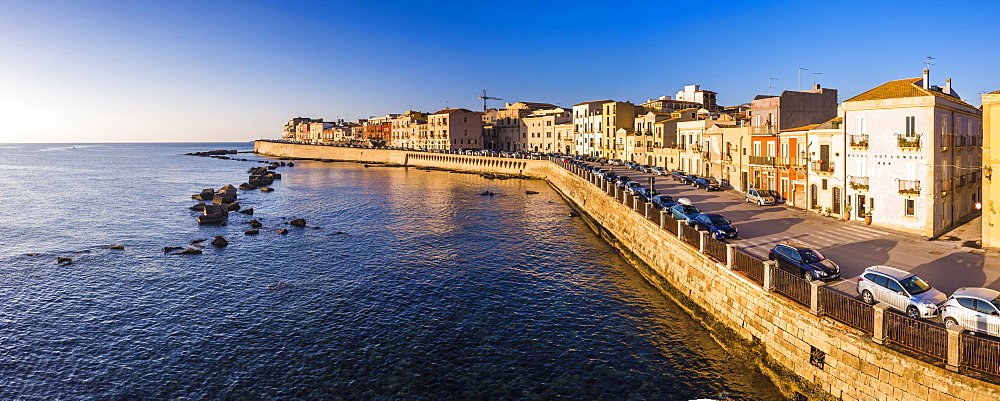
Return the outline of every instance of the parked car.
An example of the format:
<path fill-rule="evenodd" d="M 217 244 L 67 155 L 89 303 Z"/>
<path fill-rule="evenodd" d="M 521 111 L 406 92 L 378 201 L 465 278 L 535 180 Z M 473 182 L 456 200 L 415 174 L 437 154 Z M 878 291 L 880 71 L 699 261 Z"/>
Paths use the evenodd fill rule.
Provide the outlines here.
<path fill-rule="evenodd" d="M 751 203 L 755 203 L 761 206 L 766 205 L 772 205 L 776 204 L 775 199 L 768 192 L 763 190 L 759 190 L 751 188 L 748 191 L 746 195 L 746 202 Z"/>
<path fill-rule="evenodd" d="M 672 196 L 664 195 L 654 195 L 651 200 L 655 208 L 660 209 L 667 209 L 677 204 Z"/>
<path fill-rule="evenodd" d="M 616 186 L 620 187 L 624 187 L 625 183 L 630 181 L 632 180 L 628 177 L 623 175 L 618 175 L 615 181 Z"/>
<path fill-rule="evenodd" d="M 686 174 L 682 180 L 683 183 L 686 184 L 693 186 L 696 186 L 696 180 L 700 177 L 694 174 Z"/>
<path fill-rule="evenodd" d="M 644 202 L 650 202 L 650 198 L 656 193 L 646 188 L 640 188 L 636 189 L 633 194 L 638 197 Z"/>
<path fill-rule="evenodd" d="M 652 166 L 648 165 L 639 165 L 638 167 L 639 171 L 643 172 L 644 173 L 649 173 L 653 172 L 651 170 Z"/>
<path fill-rule="evenodd" d="M 695 186 L 699 188 L 703 188 L 707 191 L 717 190 L 715 191 L 721 190 L 721 185 L 718 180 L 713 177 L 698 177 L 695 181 Z"/>
<path fill-rule="evenodd" d="M 773 190 L 762 190 L 762 192 L 766 192 L 768 194 L 774 199 L 775 203 L 776 204 L 780 204 L 784 203 L 784 199 L 777 191 Z"/>
<path fill-rule="evenodd" d="M 883 301 L 894 309 L 905 312 L 908 317 L 915 319 L 938 316 L 939 312 L 939 305 L 946 301 L 946 296 L 912 273 L 886 266 L 872 266 L 865 269 L 864 273 L 858 278 L 856 291 L 861 295 L 863 301 L 870 304 Z"/>
<path fill-rule="evenodd" d="M 654 174 L 654 175 L 661 176 L 666 174 L 665 170 L 662 168 L 655 166 L 650 168 L 650 172 Z"/>
<path fill-rule="evenodd" d="M 694 219 L 694 226 L 700 231 L 708 231 L 715 239 L 729 239 L 736 238 L 738 234 L 737 228 L 726 218 L 719 214 L 707 214 L 703 213 L 698 215 Z"/>
<path fill-rule="evenodd" d="M 609 181 L 614 182 L 618 176 L 617 174 L 611 171 L 609 171 L 604 173 L 603 178 L 607 181 Z"/>
<path fill-rule="evenodd" d="M 685 221 L 686 224 L 690 226 L 694 224 L 693 219 L 701 213 L 699 209 L 688 202 L 683 204 L 680 200 L 684 200 L 687 198 L 681 198 L 674 206 L 670 207 L 671 214 L 676 219 Z"/>
<path fill-rule="evenodd" d="M 674 170 L 671 172 L 671 176 L 674 181 L 682 182 L 684 177 L 686 176 L 686 173 L 682 171 L 678 170 Z"/>
<path fill-rule="evenodd" d="M 808 281 L 816 280 L 829 281 L 840 277 L 840 269 L 838 265 L 825 257 L 819 252 L 804 244 L 792 242 L 786 242 L 777 245 L 769 251 L 768 259 L 776 261 L 778 267 L 784 270 L 797 275 Z"/>
<path fill-rule="evenodd" d="M 964 287 L 956 290 L 940 308 L 941 315 L 947 328 L 958 325 L 968 330 L 995 336 L 1000 336 L 1000 291 L 984 288 L 970 288 Z"/>
<path fill-rule="evenodd" d="M 641 188 L 641 184 L 635 181 L 629 181 L 624 184 L 624 188 L 629 191 L 632 195 L 635 195 L 637 190 Z"/>
<path fill-rule="evenodd" d="M 619 159 L 612 159 L 608 160 L 608 163 L 615 166 L 621 166 L 623 165 L 623 161 Z"/>

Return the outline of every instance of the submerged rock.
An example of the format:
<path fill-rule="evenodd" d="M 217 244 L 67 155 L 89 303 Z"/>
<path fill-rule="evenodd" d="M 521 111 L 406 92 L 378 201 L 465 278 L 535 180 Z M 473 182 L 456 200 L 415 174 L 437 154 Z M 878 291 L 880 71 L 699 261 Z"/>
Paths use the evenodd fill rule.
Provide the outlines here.
<path fill-rule="evenodd" d="M 173 246 L 167 246 L 169 247 L 164 247 L 164 253 L 166 253 L 181 249 L 183 249 L 183 247 Z"/>
<path fill-rule="evenodd" d="M 257 229 L 249 229 L 251 230 L 247 230 L 243 233 L 246 235 L 254 235 L 259 234 L 259 230 Z"/>
<path fill-rule="evenodd" d="M 58 257 L 56 258 L 57 264 L 72 264 L 73 261 L 72 258 L 66 257 Z"/>
<path fill-rule="evenodd" d="M 526 194 L 539 194 L 539 192 L 530 190 L 528 190 L 527 189 Z"/>
<path fill-rule="evenodd" d="M 262 227 L 262 223 L 255 219 L 253 221 L 252 219 L 249 223 L 252 228 L 258 228 Z"/>
<path fill-rule="evenodd" d="M 252 208 L 249 208 L 241 210 L 238 212 L 240 213 L 249 215 L 253 215 L 254 213 L 254 209 Z"/>
<path fill-rule="evenodd" d="M 270 192 L 274 191 L 274 189 L 269 187 L 261 187 L 260 190 L 262 192 Z"/>
<path fill-rule="evenodd" d="M 289 222 L 289 224 L 294 226 L 301 227 L 305 227 L 306 223 L 305 219 L 299 218 L 301 219 L 296 219 Z"/>
<path fill-rule="evenodd" d="M 275 231 L 278 232 L 276 233 L 284 235 L 289 233 L 288 229 L 282 228 Z"/>
<path fill-rule="evenodd" d="M 109 248 L 109 249 L 114 250 L 123 250 L 126 248 L 122 245 L 111 245 Z"/>

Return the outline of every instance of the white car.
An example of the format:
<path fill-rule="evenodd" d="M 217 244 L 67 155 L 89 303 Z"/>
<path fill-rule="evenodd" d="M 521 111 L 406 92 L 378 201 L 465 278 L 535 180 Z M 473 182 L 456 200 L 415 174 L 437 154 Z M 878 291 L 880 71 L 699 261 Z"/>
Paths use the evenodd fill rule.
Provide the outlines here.
<path fill-rule="evenodd" d="M 666 174 L 665 170 L 659 167 L 658 167 L 655 166 L 650 168 L 650 172 L 658 176 L 661 176 Z"/>
<path fill-rule="evenodd" d="M 623 161 L 619 159 L 612 159 L 608 160 L 608 163 L 615 166 L 621 166 L 623 165 Z"/>
<path fill-rule="evenodd" d="M 939 316 L 939 307 L 946 299 L 945 295 L 912 273 L 887 266 L 870 266 L 858 278 L 856 292 L 861 295 L 863 301 L 869 304 L 880 302 L 886 303 L 894 309 L 904 312 L 909 318 L 916 319 Z"/>
<path fill-rule="evenodd" d="M 941 315 L 944 320 L 945 326 L 949 328 L 956 325 L 960 325 L 967 330 L 983 333 L 994 336 L 1000 336 L 1000 291 L 984 288 L 963 288 L 956 290 L 948 300 L 940 307 Z"/>
<path fill-rule="evenodd" d="M 746 202 L 751 203 L 755 203 L 761 206 L 766 205 L 776 205 L 776 200 L 768 192 L 764 191 L 760 191 L 756 189 L 748 189 L 746 196 Z"/>

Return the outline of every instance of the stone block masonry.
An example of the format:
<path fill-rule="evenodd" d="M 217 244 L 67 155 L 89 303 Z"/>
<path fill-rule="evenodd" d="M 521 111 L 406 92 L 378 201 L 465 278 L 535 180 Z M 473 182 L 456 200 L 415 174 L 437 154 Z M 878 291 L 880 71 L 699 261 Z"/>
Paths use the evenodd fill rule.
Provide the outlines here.
<path fill-rule="evenodd" d="M 762 287 L 705 254 L 634 210 L 584 178 L 550 161 L 465 156 L 392 150 L 365 149 L 264 142 L 257 142 L 255 149 L 258 153 L 277 156 L 384 162 L 469 171 L 518 174 L 545 179 L 585 216 L 629 259 L 650 282 L 679 303 L 708 328 L 728 350 L 761 367 L 790 398 L 800 394 L 810 399 L 873 400 L 1000 400 L 1000 386 L 948 370 L 944 367 L 922 361 L 873 342 L 870 336 L 825 317 L 814 315 L 809 309 Z"/>

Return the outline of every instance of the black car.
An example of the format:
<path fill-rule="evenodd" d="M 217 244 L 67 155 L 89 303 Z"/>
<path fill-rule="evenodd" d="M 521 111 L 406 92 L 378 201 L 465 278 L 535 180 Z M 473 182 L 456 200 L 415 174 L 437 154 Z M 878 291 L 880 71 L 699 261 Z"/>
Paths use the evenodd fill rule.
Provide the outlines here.
<path fill-rule="evenodd" d="M 675 181 L 683 182 L 687 174 L 685 172 L 678 170 L 673 170 L 671 173 L 672 179 Z"/>
<path fill-rule="evenodd" d="M 805 245 L 792 242 L 775 245 L 768 255 L 769 260 L 774 260 L 779 268 L 802 277 L 808 281 L 816 280 L 829 281 L 840 277 L 840 270 L 838 265 L 826 258 L 817 251 Z"/>
<path fill-rule="evenodd" d="M 721 190 L 721 185 L 718 180 L 713 177 L 699 177 L 695 179 L 694 185 L 699 188 L 704 188 L 706 191 Z"/>
<path fill-rule="evenodd" d="M 738 235 L 738 229 L 726 218 L 719 214 L 701 214 L 694 218 L 694 226 L 700 231 L 707 231 L 716 239 L 735 239 Z"/>
<path fill-rule="evenodd" d="M 651 200 L 655 208 L 660 209 L 667 209 L 677 204 L 672 196 L 664 195 L 654 195 Z"/>

